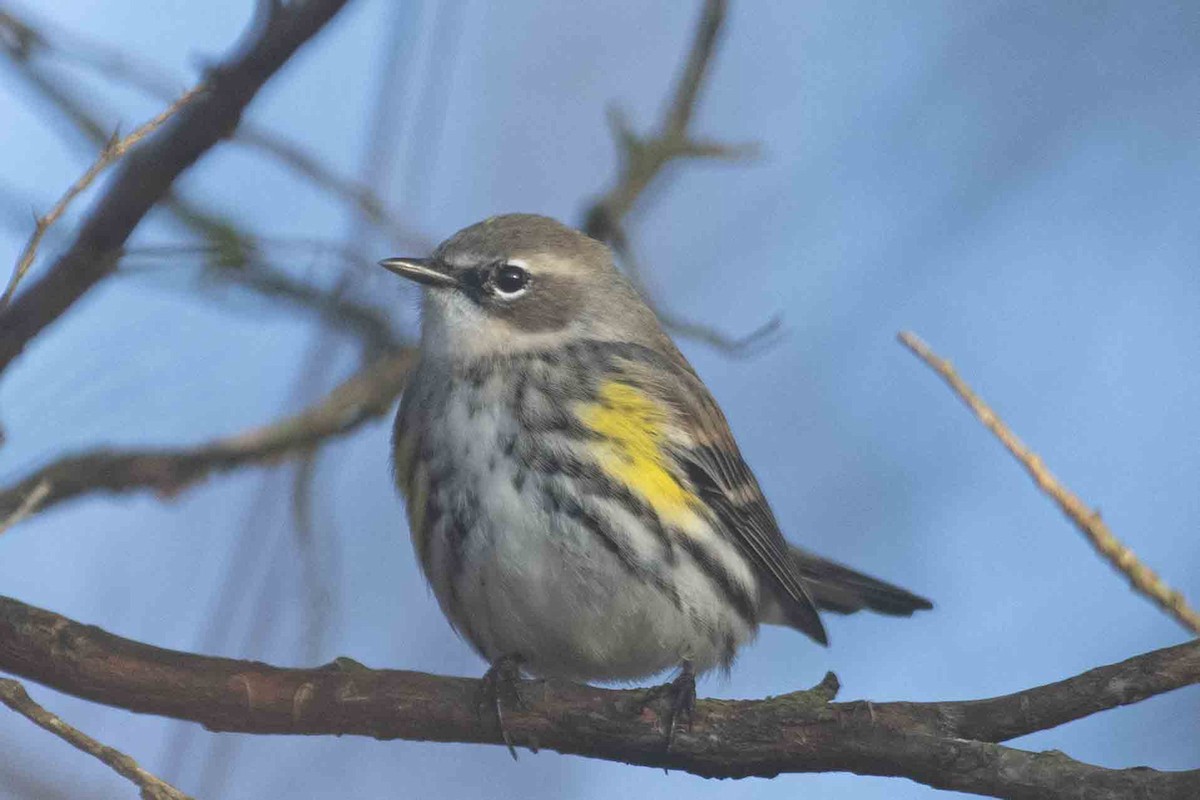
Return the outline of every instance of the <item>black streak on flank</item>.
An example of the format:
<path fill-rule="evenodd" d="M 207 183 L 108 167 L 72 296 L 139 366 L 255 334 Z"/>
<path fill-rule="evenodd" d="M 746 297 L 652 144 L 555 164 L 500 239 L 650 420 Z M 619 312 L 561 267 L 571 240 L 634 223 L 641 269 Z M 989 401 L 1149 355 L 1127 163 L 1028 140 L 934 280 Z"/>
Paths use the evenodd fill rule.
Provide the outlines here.
<path fill-rule="evenodd" d="M 632 575 L 644 580 L 651 580 L 660 591 L 666 594 L 676 608 L 682 611 L 682 602 L 675 587 L 660 574 L 640 563 L 634 554 L 620 544 L 617 533 L 611 528 L 610 524 L 599 515 L 587 509 L 577 500 L 552 483 L 547 483 L 544 495 L 548 500 L 548 509 L 553 513 L 561 512 L 596 536 L 603 546 L 616 557 L 620 564 Z"/>
<path fill-rule="evenodd" d="M 737 611 L 747 625 L 755 627 L 757 618 L 757 611 L 755 602 L 745 590 L 711 554 L 689 537 L 681 537 L 681 544 L 684 549 L 702 569 L 716 587 L 723 593 L 724 597 Z"/>

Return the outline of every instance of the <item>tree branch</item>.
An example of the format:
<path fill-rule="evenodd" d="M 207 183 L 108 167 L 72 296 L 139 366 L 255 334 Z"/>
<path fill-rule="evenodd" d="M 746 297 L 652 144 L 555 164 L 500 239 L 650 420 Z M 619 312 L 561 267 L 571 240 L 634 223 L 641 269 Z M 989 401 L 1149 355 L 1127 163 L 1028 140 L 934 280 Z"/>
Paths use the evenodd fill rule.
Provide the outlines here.
<path fill-rule="evenodd" d="M 682 770 L 709 777 L 773 776 L 785 772 L 849 771 L 861 774 L 905 777 L 937 787 L 1012 798 L 1122 797 L 1191 798 L 1200 793 L 1200 771 L 1169 773 L 1144 768 L 1110 770 L 1077 762 L 1060 753 L 1032 753 L 964 737 L 1010 738 L 1200 681 L 1200 642 L 1157 651 L 1054 684 L 992 700 L 930 703 L 830 703 L 838 684 L 832 674 L 812 690 L 755 701 L 703 700 L 698 704 L 692 729 L 678 732 L 670 752 L 665 749 L 664 708 L 639 709 L 643 692 L 600 689 L 559 681 L 527 681 L 521 685 L 527 707 L 505 711 L 506 727 L 516 743 L 601 759 Z M 89 700 L 126 709 L 198 722 L 213 730 L 268 734 L 351 735 L 447 742 L 503 743 L 491 720 L 476 714 L 477 681 L 396 670 L 373 670 L 344 660 L 319 669 L 283 669 L 255 662 L 200 656 L 143 645 L 8 598 L 0 598 L 0 669 Z M 1081 695 L 1094 691 L 1096 697 L 1080 703 Z"/>
<path fill-rule="evenodd" d="M 894 712 L 928 733 L 993 743 L 1006 741 L 1039 731 L 1046 730 L 1114 708 L 1133 704 L 1175 689 L 1200 683 L 1200 642 L 1193 641 L 1143 654 L 1117 663 L 1096 668 L 1064 680 L 993 698 L 949 703 L 891 703 L 882 713 Z M 872 706 L 879 714 L 881 706 L 876 704 Z"/>
<path fill-rule="evenodd" d="M 1085 536 L 1099 553 L 1128 578 L 1133 587 L 1194 633 L 1200 634 L 1200 615 L 1188 605 L 1182 593 L 1169 587 L 1157 573 L 1139 560 L 1136 555 L 1115 536 L 1097 511 L 1091 509 L 1052 474 L 1039 457 L 1028 448 L 1000 419 L 996 414 L 957 374 L 950 362 L 936 355 L 920 338 L 909 332 L 901 332 L 898 337 L 902 344 L 939 374 L 982 423 L 1024 467 L 1041 491 L 1048 495 Z"/>
<path fill-rule="evenodd" d="M 29 17 L 16 15 L 11 10 L 0 10 L 0 46 L 5 46 L 14 58 L 28 61 L 39 54 L 84 67 L 109 80 L 133 87 L 150 96 L 168 102 L 177 94 L 176 80 L 165 76 L 161 66 L 150 61 L 140 61 L 121 50 L 72 32 L 57 30 L 43 22 L 34 23 Z M 231 138 L 234 142 L 258 149 L 312 184 L 354 205 L 373 224 L 381 228 L 393 239 L 420 248 L 433 249 L 427 237 L 403 223 L 389 211 L 376 193 L 369 187 L 343 177 L 299 143 L 268 129 L 244 122 Z"/>
<path fill-rule="evenodd" d="M 318 403 L 299 413 L 271 424 L 193 448 L 152 449 L 123 451 L 93 451 L 59 459 L 6 489 L 0 490 L 0 520 L 16 515 L 37 495 L 33 505 L 39 511 L 86 493 L 102 491 L 115 492 L 150 489 L 168 497 L 215 472 L 228 471 L 245 465 L 268 462 L 308 452 L 312 447 L 332 437 L 347 433 L 370 419 L 385 414 L 404 387 L 415 358 L 415 352 L 406 349 L 378 361 L 344 382 Z"/>
<path fill-rule="evenodd" d="M 613 186 L 588 206 L 584 214 L 583 229 L 589 236 L 610 243 L 643 298 L 669 330 L 681 336 L 697 340 L 727 354 L 738 356 L 746 354 L 778 332 L 780 321 L 776 317 L 745 337 L 730 337 L 702 323 L 687 320 L 663 308 L 648 291 L 623 223 L 638 199 L 668 164 L 680 158 L 741 159 L 757 152 L 755 145 L 729 145 L 693 140 L 688 129 L 724 23 L 727 7 L 725 0 L 706 0 L 685 65 L 676 84 L 669 107 L 655 133 L 644 138 L 636 134 L 620 111 L 612 108 L 608 117 L 619 154 L 619 172 Z"/>
<path fill-rule="evenodd" d="M 703 82 L 714 54 L 727 11 L 726 0 L 706 0 L 686 64 L 675 87 L 669 108 L 656 133 L 645 138 L 637 136 L 619 111 L 610 111 L 610 122 L 620 157 L 620 172 L 613 186 L 589 206 L 584 215 L 584 231 L 594 238 L 611 242 L 621 237 L 622 221 L 645 190 L 663 168 L 676 159 L 688 157 L 707 158 L 743 158 L 757 151 L 754 145 L 727 145 L 693 140 L 688 131 Z"/>
<path fill-rule="evenodd" d="M 32 700 L 20 683 L 14 680 L 0 678 L 0 701 L 39 726 L 54 734 L 78 749 L 93 756 L 139 787 L 142 800 L 190 800 L 187 795 L 143 769 L 129 756 L 92 738 L 73 727 Z"/>
<path fill-rule="evenodd" d="M 34 337 L 114 269 L 121 246 L 153 205 L 167 192 L 174 179 L 237 126 L 243 111 L 267 80 L 345 5 L 346 0 L 309 0 L 303 4 L 284 8 L 259 28 L 250 44 L 236 57 L 214 69 L 205 81 L 210 88 L 173 118 L 171 123 L 124 159 L 123 166 L 87 216 L 72 245 L 51 266 L 49 270 L 17 297 L 0 321 L 0 373 L 8 366 Z"/>
<path fill-rule="evenodd" d="M 89 187 L 102 172 L 202 93 L 204 89 L 202 85 L 192 89 L 180 97 L 159 114 L 124 137 L 113 136 L 105 145 L 94 163 L 68 189 L 47 214 L 36 217 L 34 230 L 23 249 L 10 278 L 0 298 L 0 315 L 7 308 L 18 285 L 31 267 L 45 233 L 65 212 L 70 203 Z"/>

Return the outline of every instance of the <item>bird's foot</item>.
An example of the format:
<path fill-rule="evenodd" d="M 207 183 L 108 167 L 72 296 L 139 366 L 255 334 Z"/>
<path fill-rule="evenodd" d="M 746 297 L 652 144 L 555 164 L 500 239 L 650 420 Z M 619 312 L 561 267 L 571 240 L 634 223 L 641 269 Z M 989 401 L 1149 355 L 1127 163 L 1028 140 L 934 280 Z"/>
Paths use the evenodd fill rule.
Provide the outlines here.
<path fill-rule="evenodd" d="M 521 657 L 515 654 L 508 654 L 499 657 L 492 663 L 480 682 L 476 698 L 476 711 L 482 722 L 485 711 L 493 711 L 501 736 L 513 759 L 517 760 L 518 756 L 505 724 L 503 707 L 506 700 L 516 708 L 523 709 L 527 706 L 519 691 Z"/>
<path fill-rule="evenodd" d="M 669 703 L 668 717 L 666 722 L 667 734 L 667 752 L 672 749 L 678 725 L 686 723 L 687 730 L 691 731 L 697 696 L 695 682 L 695 674 L 689 662 L 684 662 L 679 675 L 669 682 L 649 689 L 642 698 L 640 709 L 644 709 L 651 704 L 665 697 Z"/>

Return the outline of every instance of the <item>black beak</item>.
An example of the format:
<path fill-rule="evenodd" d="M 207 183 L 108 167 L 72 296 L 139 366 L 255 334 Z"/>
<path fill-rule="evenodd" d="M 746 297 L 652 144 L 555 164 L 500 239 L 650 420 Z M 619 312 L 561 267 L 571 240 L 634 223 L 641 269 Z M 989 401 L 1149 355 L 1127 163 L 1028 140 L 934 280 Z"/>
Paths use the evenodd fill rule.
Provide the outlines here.
<path fill-rule="evenodd" d="M 456 287 L 459 283 L 457 279 L 445 271 L 445 267 L 432 259 L 424 258 L 410 258 L 399 257 L 385 259 L 378 262 L 380 266 L 402 277 L 418 283 L 433 287 Z"/>

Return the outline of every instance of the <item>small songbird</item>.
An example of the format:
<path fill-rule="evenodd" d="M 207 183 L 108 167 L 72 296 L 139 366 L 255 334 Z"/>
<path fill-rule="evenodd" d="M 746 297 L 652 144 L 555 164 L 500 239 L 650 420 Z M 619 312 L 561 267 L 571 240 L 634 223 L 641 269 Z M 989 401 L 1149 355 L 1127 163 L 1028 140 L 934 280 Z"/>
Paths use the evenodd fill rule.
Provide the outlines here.
<path fill-rule="evenodd" d="M 694 698 L 694 675 L 729 665 L 762 623 L 784 624 L 827 644 L 818 608 L 846 614 L 864 608 L 897 616 L 932 607 L 924 598 L 788 545 L 714 398 L 600 242 L 544 216 L 512 214 L 490 218 L 456 233 L 427 258 L 390 258 L 380 265 L 424 287 L 419 363 L 402 398 L 393 436 L 395 477 L 405 499 L 414 551 L 443 611 L 453 625 L 493 667 L 487 676 L 527 674 L 585 681 L 630 681 L 681 668 L 672 688 L 678 712 Z"/>

